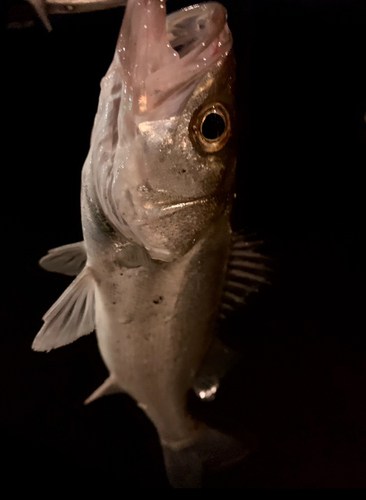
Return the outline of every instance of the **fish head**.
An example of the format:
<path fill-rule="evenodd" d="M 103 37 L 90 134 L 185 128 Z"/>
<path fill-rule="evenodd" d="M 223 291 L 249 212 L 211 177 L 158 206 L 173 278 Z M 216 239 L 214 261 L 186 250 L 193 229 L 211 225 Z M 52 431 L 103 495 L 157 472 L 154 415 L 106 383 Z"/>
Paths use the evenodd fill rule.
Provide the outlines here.
<path fill-rule="evenodd" d="M 145 247 L 153 259 L 171 261 L 187 252 L 219 216 L 230 213 L 236 163 L 235 144 L 235 107 L 234 103 L 235 63 L 232 47 L 232 36 L 228 27 L 226 10 L 221 4 L 214 2 L 195 5 L 166 16 L 165 0 L 129 0 L 118 41 L 114 60 L 102 84 L 101 97 L 92 137 L 90 164 L 94 174 L 94 184 L 100 205 L 112 225 L 126 237 Z"/>

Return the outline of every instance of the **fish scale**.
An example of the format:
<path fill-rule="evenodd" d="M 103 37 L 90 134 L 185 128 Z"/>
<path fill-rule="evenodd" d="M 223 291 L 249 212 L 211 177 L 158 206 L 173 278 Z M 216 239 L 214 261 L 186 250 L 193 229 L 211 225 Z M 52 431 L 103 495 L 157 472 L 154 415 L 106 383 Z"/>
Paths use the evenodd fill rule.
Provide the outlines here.
<path fill-rule="evenodd" d="M 221 242 L 230 242 L 230 228 L 227 220 L 222 219 L 213 227 L 208 235 L 179 261 L 170 263 L 151 262 L 148 268 L 136 268 L 124 270 L 123 275 L 117 271 L 108 272 L 103 267 L 103 253 L 100 261 L 94 261 L 96 280 L 100 277 L 100 285 L 97 289 L 96 312 L 96 328 L 99 347 L 103 360 L 119 386 L 136 400 L 155 424 L 162 441 L 176 447 L 180 441 L 187 443 L 191 438 L 193 423 L 186 409 L 186 393 L 192 386 L 202 361 L 202 353 L 206 352 L 212 340 L 213 323 L 217 314 L 225 272 L 224 264 L 228 257 L 228 245 Z M 210 276 L 214 270 L 214 279 Z"/>

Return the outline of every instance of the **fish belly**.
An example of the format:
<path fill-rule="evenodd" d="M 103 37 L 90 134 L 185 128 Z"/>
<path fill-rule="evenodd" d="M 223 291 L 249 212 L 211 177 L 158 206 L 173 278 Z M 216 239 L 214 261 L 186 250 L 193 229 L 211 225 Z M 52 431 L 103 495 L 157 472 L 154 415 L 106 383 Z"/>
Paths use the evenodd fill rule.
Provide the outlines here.
<path fill-rule="evenodd" d="M 188 445 L 199 431 L 199 424 L 192 419 L 186 410 L 186 396 L 192 385 L 203 358 L 212 341 L 226 268 L 231 231 L 228 220 L 223 217 L 210 230 L 184 257 L 170 263 L 151 261 L 148 265 L 131 269 L 121 268 L 98 274 L 98 268 L 94 266 L 97 284 L 95 309 L 97 338 L 101 355 L 109 371 L 122 389 L 132 396 L 153 422 L 163 443 L 176 448 Z"/>

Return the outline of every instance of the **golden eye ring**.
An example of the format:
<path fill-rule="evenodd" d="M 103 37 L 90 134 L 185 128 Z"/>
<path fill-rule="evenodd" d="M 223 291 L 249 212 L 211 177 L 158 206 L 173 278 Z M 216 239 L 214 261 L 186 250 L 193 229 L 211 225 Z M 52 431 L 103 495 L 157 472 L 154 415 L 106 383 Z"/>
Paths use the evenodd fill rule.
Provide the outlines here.
<path fill-rule="evenodd" d="M 193 143 L 206 153 L 216 153 L 223 149 L 231 136 L 231 123 L 229 113 L 223 104 L 217 102 L 205 105 L 200 108 L 193 114 L 190 125 L 190 137 Z"/>

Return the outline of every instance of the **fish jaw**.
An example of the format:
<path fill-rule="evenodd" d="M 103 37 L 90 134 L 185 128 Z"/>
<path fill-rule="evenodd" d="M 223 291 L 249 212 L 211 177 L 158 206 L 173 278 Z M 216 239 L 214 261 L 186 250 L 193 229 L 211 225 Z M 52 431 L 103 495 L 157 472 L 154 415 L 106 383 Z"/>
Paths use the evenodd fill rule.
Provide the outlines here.
<path fill-rule="evenodd" d="M 196 150 L 189 133 L 191 116 L 198 107 L 209 101 L 221 100 L 229 109 L 233 123 L 234 119 L 233 91 L 234 69 L 231 34 L 226 21 L 226 11 L 218 2 L 196 5 L 170 15 L 166 19 L 165 0 L 129 0 L 113 62 L 101 84 L 101 94 L 93 131 L 90 152 L 84 168 L 83 181 L 89 197 L 115 229 L 131 241 L 146 248 L 153 259 L 170 261 L 186 253 L 210 224 L 229 207 L 235 166 L 235 156 L 229 143 L 221 153 L 208 155 Z"/>
<path fill-rule="evenodd" d="M 214 2 L 195 5 L 166 16 L 166 0 L 129 0 L 117 44 L 116 55 L 119 62 L 121 77 L 124 83 L 124 91 L 128 96 L 134 121 L 138 124 L 142 121 L 161 119 L 177 115 L 187 97 L 181 90 L 189 86 L 196 86 L 199 80 L 215 63 L 226 57 L 232 46 L 232 37 L 226 21 L 226 10 L 221 4 Z"/>
<path fill-rule="evenodd" d="M 118 213 L 122 214 L 138 242 L 146 248 L 152 258 L 167 261 L 183 256 L 200 238 L 221 214 L 231 210 L 234 177 L 236 166 L 234 88 L 234 78 L 231 70 L 236 69 L 232 52 L 220 66 L 209 71 L 192 94 L 181 115 L 167 119 L 142 122 L 139 126 L 139 132 L 129 152 L 129 163 L 125 170 L 121 169 L 115 179 L 111 193 Z M 189 133 L 190 124 L 196 111 L 217 101 L 223 102 L 230 115 L 233 128 L 233 135 L 223 150 L 216 154 L 206 154 L 198 151 L 193 143 Z"/>
<path fill-rule="evenodd" d="M 165 23 L 166 15 L 165 1 L 155 0 L 130 0 L 127 5 L 116 49 L 116 58 L 119 63 L 120 74 L 124 84 L 124 93 L 128 95 L 129 100 L 132 104 L 131 111 L 135 114 L 145 113 L 147 109 L 147 100 L 146 81 L 150 74 L 167 65 L 171 65 L 175 61 L 177 54 L 168 42 Z"/>

